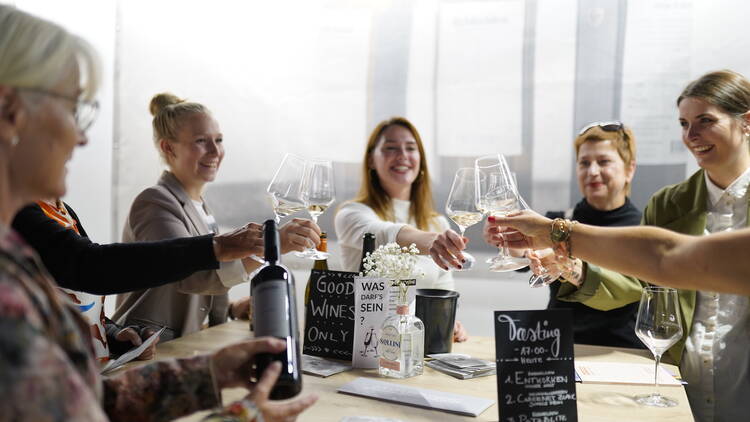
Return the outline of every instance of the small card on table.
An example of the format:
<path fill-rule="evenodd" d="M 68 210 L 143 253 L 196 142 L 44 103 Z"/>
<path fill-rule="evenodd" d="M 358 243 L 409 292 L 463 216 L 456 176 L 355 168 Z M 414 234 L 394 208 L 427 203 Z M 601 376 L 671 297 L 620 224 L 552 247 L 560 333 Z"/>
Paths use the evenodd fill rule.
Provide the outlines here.
<path fill-rule="evenodd" d="M 599 361 L 595 362 L 577 361 L 575 364 L 576 371 L 583 383 L 607 383 L 641 385 L 653 385 L 654 381 L 654 364 L 640 363 L 623 363 L 603 362 Z M 663 368 L 660 366 L 657 375 L 659 385 L 667 385 L 682 386 L 681 382 L 677 380 Z"/>
<path fill-rule="evenodd" d="M 406 386 L 389 382 L 379 381 L 360 377 L 340 387 L 337 392 L 371 398 L 429 409 L 437 410 L 475 417 L 479 415 L 494 403 L 494 400 L 427 389 Z"/>
<path fill-rule="evenodd" d="M 325 377 L 326 377 L 352 369 L 350 364 L 334 361 L 319 357 L 302 354 L 302 368 L 304 373 Z"/>

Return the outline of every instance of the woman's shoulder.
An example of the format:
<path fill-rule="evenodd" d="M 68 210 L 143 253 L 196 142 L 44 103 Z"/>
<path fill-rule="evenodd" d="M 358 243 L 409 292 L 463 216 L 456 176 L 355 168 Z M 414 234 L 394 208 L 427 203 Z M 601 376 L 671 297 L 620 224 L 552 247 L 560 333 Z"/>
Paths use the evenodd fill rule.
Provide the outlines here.
<path fill-rule="evenodd" d="M 350 200 L 341 204 L 338 208 L 336 215 L 337 219 L 340 216 L 344 217 L 344 216 L 363 213 L 374 214 L 374 210 L 366 204 L 354 200 Z"/>
<path fill-rule="evenodd" d="M 653 209 L 657 209 L 661 211 L 673 208 L 676 206 L 685 205 L 689 206 L 693 204 L 699 191 L 704 184 L 704 174 L 703 170 L 699 170 L 687 179 L 681 182 L 663 187 L 656 192 L 650 199 L 646 208 Z"/>
<path fill-rule="evenodd" d="M 141 191 L 134 199 L 132 209 L 141 206 L 147 206 L 148 204 L 171 205 L 179 205 L 180 202 L 176 196 L 165 186 L 161 184 L 156 184 Z"/>

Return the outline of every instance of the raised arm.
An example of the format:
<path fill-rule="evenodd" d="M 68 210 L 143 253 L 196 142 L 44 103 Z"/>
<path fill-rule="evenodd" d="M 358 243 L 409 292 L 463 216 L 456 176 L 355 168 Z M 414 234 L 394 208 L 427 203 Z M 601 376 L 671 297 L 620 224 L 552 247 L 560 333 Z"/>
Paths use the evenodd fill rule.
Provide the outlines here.
<path fill-rule="evenodd" d="M 656 227 L 647 226 L 620 228 L 600 227 L 577 224 L 573 228 L 570 240 L 572 254 L 587 261 L 657 284 L 687 289 L 716 291 L 750 295 L 750 261 L 747 257 L 747 249 L 750 244 L 750 229 L 746 229 L 700 237 L 684 235 Z M 526 246 L 536 249 L 553 246 L 550 236 L 551 220 L 531 212 L 525 212 L 521 215 L 504 218 L 495 218 L 493 224 L 512 227 L 521 232 L 516 234 L 511 233 L 505 234 L 507 243 L 514 247 Z"/>

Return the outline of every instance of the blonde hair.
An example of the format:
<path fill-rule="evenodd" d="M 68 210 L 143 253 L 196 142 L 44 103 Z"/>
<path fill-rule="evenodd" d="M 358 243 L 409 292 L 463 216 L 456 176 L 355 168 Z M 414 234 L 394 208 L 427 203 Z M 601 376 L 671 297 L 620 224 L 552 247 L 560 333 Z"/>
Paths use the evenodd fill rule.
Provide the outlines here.
<path fill-rule="evenodd" d="M 157 149 L 165 160 L 159 144 L 162 139 L 173 142 L 177 140 L 177 134 L 182 123 L 183 119 L 197 113 L 201 113 L 210 115 L 208 108 L 199 103 L 186 101 L 170 93 L 159 93 L 152 98 L 149 105 L 149 110 L 153 118 L 152 122 L 153 132 L 153 139 L 156 145 Z"/>
<path fill-rule="evenodd" d="M 591 142 L 610 141 L 615 148 L 625 165 L 626 170 L 632 165 L 636 156 L 636 141 L 632 131 L 623 124 L 622 127 L 615 131 L 606 131 L 599 126 L 593 126 L 576 137 L 574 141 L 574 146 L 577 158 L 579 154 L 580 148 L 585 142 Z M 626 195 L 630 195 L 631 191 L 631 187 L 630 182 L 627 182 L 625 188 Z"/>
<path fill-rule="evenodd" d="M 417 228 L 426 231 L 430 230 L 430 222 L 437 214 L 434 209 L 428 168 L 425 153 L 420 135 L 414 125 L 405 118 L 401 117 L 395 117 L 381 122 L 373 129 L 368 140 L 362 166 L 362 182 L 359 192 L 354 201 L 365 204 L 372 208 L 381 219 L 388 221 L 395 221 L 391 198 L 385 191 L 380 182 L 375 170 L 370 168 L 370 161 L 373 153 L 386 129 L 392 126 L 399 126 L 408 130 L 414 138 L 420 155 L 420 168 L 418 174 L 411 187 L 409 217 L 414 219 Z"/>
<path fill-rule="evenodd" d="M 0 5 L 0 84 L 23 88 L 36 88 L 51 89 L 78 68 L 81 98 L 88 100 L 94 99 L 100 81 L 101 69 L 98 55 L 90 44 L 83 39 L 70 33 L 57 24 L 34 16 L 7 5 Z"/>

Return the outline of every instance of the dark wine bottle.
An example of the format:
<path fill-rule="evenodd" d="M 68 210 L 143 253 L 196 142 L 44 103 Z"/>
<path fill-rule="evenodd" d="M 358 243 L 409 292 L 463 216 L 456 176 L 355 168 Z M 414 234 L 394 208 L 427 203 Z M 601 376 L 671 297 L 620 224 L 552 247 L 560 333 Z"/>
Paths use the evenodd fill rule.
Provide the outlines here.
<path fill-rule="evenodd" d="M 368 253 L 374 252 L 375 248 L 375 235 L 372 233 L 365 233 L 363 236 L 363 245 L 362 254 L 360 262 L 359 272 L 363 274 L 365 270 L 364 267 L 364 260 Z"/>
<path fill-rule="evenodd" d="M 327 252 L 327 234 L 323 231 L 320 236 L 320 243 L 317 248 L 318 251 L 323 252 Z M 319 259 L 321 260 L 316 260 L 312 268 L 314 270 L 328 270 L 328 266 L 327 259 Z M 309 294 L 311 287 L 311 281 L 312 273 L 307 283 L 305 291 L 304 303 L 306 307 L 309 300 Z"/>
<path fill-rule="evenodd" d="M 280 361 L 282 365 L 281 373 L 270 395 L 270 399 L 281 400 L 296 396 L 302 390 L 302 378 L 300 346 L 294 280 L 292 273 L 280 263 L 280 242 L 275 220 L 267 220 L 264 225 L 265 263 L 253 278 L 251 284 L 251 291 L 255 337 L 272 336 L 286 341 L 286 350 L 277 354 L 264 353 L 256 355 L 256 377 L 259 379 L 268 366 L 274 361 Z"/>

